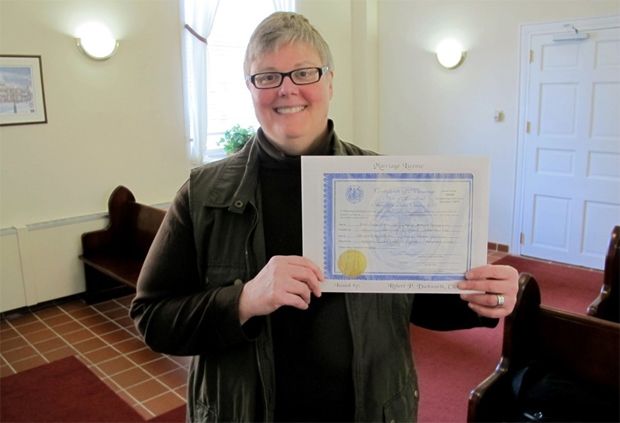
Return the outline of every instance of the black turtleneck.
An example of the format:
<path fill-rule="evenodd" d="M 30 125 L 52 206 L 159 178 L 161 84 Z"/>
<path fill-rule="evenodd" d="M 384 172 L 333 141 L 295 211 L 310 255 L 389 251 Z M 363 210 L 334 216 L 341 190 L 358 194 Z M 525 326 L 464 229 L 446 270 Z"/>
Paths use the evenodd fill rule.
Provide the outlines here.
<path fill-rule="evenodd" d="M 318 298 L 313 296 L 308 310 L 301 310 L 291 307 L 282 307 L 271 315 L 276 383 L 275 420 L 291 422 L 354 421 L 354 401 L 351 364 L 352 358 L 351 336 L 346 313 L 344 294 L 327 293 Z M 300 156 L 286 156 L 266 139 L 263 132 L 259 129 L 258 136 L 260 167 L 259 177 L 262 197 L 263 221 L 268 259 L 275 255 L 302 255 L 301 161 Z M 331 155 L 334 133 L 330 122 L 329 131 L 323 142 L 316 146 L 313 155 Z"/>

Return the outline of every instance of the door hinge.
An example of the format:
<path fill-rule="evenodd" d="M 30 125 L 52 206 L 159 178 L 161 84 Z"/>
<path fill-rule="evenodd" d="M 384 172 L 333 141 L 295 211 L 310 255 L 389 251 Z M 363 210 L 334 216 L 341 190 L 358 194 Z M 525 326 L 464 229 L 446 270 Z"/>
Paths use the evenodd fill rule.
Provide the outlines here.
<path fill-rule="evenodd" d="M 529 63 L 533 63 L 534 61 L 534 51 L 530 49 L 529 52 Z"/>
<path fill-rule="evenodd" d="M 525 245 L 525 235 L 522 231 L 520 234 L 520 238 L 519 239 L 520 245 Z"/>
<path fill-rule="evenodd" d="M 531 123 L 530 121 L 526 121 L 526 133 L 530 133 L 531 129 Z"/>

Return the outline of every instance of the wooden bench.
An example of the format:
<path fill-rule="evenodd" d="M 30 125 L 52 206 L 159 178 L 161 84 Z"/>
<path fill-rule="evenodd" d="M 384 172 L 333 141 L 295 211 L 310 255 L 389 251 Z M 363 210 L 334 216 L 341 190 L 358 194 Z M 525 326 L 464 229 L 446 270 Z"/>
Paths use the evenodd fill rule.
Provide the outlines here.
<path fill-rule="evenodd" d="M 85 298 L 88 303 L 92 303 L 134 291 L 144 260 L 165 215 L 165 210 L 137 203 L 134 196 L 128 188 L 119 185 L 112 193 L 108 201 L 109 223 L 105 229 L 84 233 L 81 238 L 83 251 L 79 258 L 83 262 L 86 282 Z"/>
<path fill-rule="evenodd" d="M 615 226 L 612 231 L 605 261 L 603 284 L 599 296 L 589 306 L 587 310 L 588 315 L 620 323 L 620 230 L 620 226 Z"/>
<path fill-rule="evenodd" d="M 556 405 L 559 396 L 564 411 L 574 413 L 569 421 L 608 421 L 604 416 L 612 415 L 612 421 L 617 421 L 620 371 L 620 324 L 586 315 L 575 314 L 540 304 L 540 293 L 537 281 L 530 275 L 525 273 L 520 276 L 520 288 L 515 312 L 505 318 L 501 358 L 494 372 L 471 391 L 468 406 L 468 422 L 553 421 L 543 409 L 552 402 Z M 542 374 L 553 375 L 544 381 L 569 381 L 563 384 L 539 385 L 556 387 L 555 391 L 532 389 L 528 392 L 516 391 L 517 387 L 534 386 L 525 384 L 526 369 L 544 369 Z M 578 417 L 574 407 L 586 400 L 592 405 L 586 417 Z M 532 405 L 532 398 L 539 402 L 536 409 L 524 413 L 524 396 Z M 569 392 L 582 394 L 563 395 Z"/>

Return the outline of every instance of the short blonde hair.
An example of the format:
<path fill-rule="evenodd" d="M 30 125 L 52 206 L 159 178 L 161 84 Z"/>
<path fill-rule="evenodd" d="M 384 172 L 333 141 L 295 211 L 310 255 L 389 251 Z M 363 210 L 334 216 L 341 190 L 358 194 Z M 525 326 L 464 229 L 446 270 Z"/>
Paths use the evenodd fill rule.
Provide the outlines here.
<path fill-rule="evenodd" d="M 245 75 L 249 75 L 251 64 L 258 56 L 275 51 L 282 45 L 295 42 L 301 42 L 309 44 L 316 49 L 324 65 L 329 66 L 330 70 L 334 70 L 334 64 L 332 55 L 328 44 L 317 30 L 310 23 L 307 18 L 300 14 L 291 12 L 275 12 L 263 20 L 256 28 L 251 36 L 246 49 L 244 64 L 244 71 Z"/>

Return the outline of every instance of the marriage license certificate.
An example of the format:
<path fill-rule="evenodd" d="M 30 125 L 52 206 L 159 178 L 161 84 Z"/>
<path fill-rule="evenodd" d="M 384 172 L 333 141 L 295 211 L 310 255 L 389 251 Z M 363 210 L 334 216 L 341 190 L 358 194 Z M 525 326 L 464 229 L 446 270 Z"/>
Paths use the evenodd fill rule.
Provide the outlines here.
<path fill-rule="evenodd" d="M 325 275 L 322 292 L 443 293 L 459 292 L 456 286 L 469 268 L 485 264 L 487 259 L 488 203 L 488 160 L 480 157 L 405 156 L 303 156 L 302 166 L 303 254 L 321 267 Z"/>

